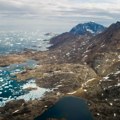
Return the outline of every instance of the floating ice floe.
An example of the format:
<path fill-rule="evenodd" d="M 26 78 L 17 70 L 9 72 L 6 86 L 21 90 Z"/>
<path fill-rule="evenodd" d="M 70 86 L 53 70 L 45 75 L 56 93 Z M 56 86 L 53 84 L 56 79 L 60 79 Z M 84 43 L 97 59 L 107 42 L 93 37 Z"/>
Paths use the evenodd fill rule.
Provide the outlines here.
<path fill-rule="evenodd" d="M 36 50 L 43 51 L 47 50 L 47 47 L 52 45 L 49 44 L 49 39 L 53 37 L 54 35 L 55 37 L 55 34 L 51 35 L 44 35 L 44 33 L 41 33 L 37 31 L 32 32 L 28 31 L 30 32 L 22 32 L 18 31 L 17 33 L 16 31 L 10 32 L 12 31 L 1 33 L 1 32 L 0 30 L 1 35 L 0 33 L 0 54 L 9 54 L 11 52 L 23 52 L 25 48 L 30 49 L 32 48 L 32 46 L 37 44 L 38 46 L 38 44 L 42 46 L 42 47 L 39 48 L 35 47 L 34 49 Z M 46 40 L 48 41 L 43 41 Z"/>
<path fill-rule="evenodd" d="M 30 90 L 27 94 L 22 95 L 16 98 L 19 99 L 23 99 L 27 101 L 36 99 L 40 99 L 45 93 L 46 92 L 51 91 L 49 89 L 41 88 L 36 85 L 35 80 L 30 80 L 29 82 L 23 85 L 23 89 L 27 89 L 31 88 L 31 92 Z"/>
<path fill-rule="evenodd" d="M 19 64 L 21 65 L 15 64 L 8 66 L 10 67 L 5 67 L 1 70 L 0 71 L 0 106 L 3 106 L 8 102 L 12 100 L 21 99 L 23 99 L 27 101 L 36 99 L 40 99 L 45 93 L 45 92 L 50 91 L 49 89 L 41 88 L 40 87 L 36 85 L 35 80 L 31 80 L 24 82 L 18 82 L 14 80 L 12 80 L 12 78 L 11 74 L 18 73 L 22 71 L 24 69 L 19 69 L 19 67 L 25 66 L 25 65 L 29 67 L 34 67 L 36 64 L 36 62 L 32 60 L 28 60 L 30 61 L 27 61 L 27 63 Z"/>
<path fill-rule="evenodd" d="M 23 99 L 26 101 L 37 99 L 39 99 L 46 93 L 44 92 L 49 92 L 50 90 L 49 89 L 41 88 L 36 85 L 35 80 L 29 80 L 29 81 L 21 86 L 22 89 L 18 91 L 14 91 L 13 89 L 8 89 L 12 91 L 11 92 L 15 93 L 11 95 L 12 96 L 6 97 L 1 97 L 0 104 L 0 106 L 3 106 L 8 102 L 12 100 L 14 100 L 18 99 L 16 100 Z M 27 92 L 23 94 L 19 95 L 22 90 L 26 90 Z M 9 86 L 5 86 L 4 89 L 9 88 Z M 1 95 L 3 93 L 1 92 L 0 92 Z M 15 94 L 14 98 L 13 96 Z M 28 89 L 30 90 L 27 90 Z M 19 96 L 16 96 L 17 95 Z"/>

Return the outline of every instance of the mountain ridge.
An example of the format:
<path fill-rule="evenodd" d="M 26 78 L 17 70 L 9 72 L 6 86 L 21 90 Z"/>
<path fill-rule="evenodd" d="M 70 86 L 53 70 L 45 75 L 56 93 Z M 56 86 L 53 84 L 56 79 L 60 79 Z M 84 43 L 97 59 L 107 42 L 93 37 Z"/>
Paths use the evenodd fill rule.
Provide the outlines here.
<path fill-rule="evenodd" d="M 64 42 L 69 41 L 72 39 L 77 39 L 77 38 L 79 39 L 81 37 L 87 37 L 91 38 L 105 31 L 107 28 L 102 25 L 98 24 L 94 22 L 86 22 L 88 23 L 79 24 L 72 28 L 69 32 L 65 32 L 50 39 L 50 44 L 52 44 L 52 46 L 48 48 L 51 49 L 52 49 L 58 46 L 63 44 Z M 92 31 L 94 32 L 91 32 Z"/>

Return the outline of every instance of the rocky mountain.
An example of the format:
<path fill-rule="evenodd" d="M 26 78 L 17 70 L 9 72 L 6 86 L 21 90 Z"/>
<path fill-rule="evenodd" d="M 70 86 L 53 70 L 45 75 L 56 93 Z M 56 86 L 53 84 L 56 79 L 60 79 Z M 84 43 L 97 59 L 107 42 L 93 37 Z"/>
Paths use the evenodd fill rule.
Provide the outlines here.
<path fill-rule="evenodd" d="M 91 64 L 91 65 L 98 73 L 104 75 L 102 74 L 107 74 L 109 70 L 110 73 L 110 69 L 112 71 L 113 69 L 120 60 L 120 55 L 119 57 L 120 53 L 120 22 L 116 22 L 118 23 L 113 24 L 106 30 L 102 33 L 96 36 L 90 40 L 87 46 L 86 51 L 87 51 L 83 56 L 85 57 L 86 55 L 85 61 Z"/>
<path fill-rule="evenodd" d="M 83 80 L 81 86 L 78 90 L 73 92 L 74 95 L 88 99 L 90 103 L 90 108 L 94 115 L 96 119 L 96 120 L 100 119 L 101 120 L 103 119 L 108 120 L 116 120 L 120 119 L 120 113 L 119 109 L 120 101 L 120 53 L 120 22 L 118 22 L 113 24 L 107 29 L 103 32 L 93 37 L 85 36 L 75 37 L 77 38 L 72 40 L 70 39 L 56 47 L 51 51 L 50 55 L 55 57 L 52 60 L 52 62 L 60 63 L 67 63 L 71 64 L 72 63 L 76 63 L 89 66 L 97 75 L 97 77 L 93 76 L 93 78 L 83 82 Z M 87 74 L 86 77 L 81 78 L 83 79 L 87 79 Z M 85 71 L 84 74 L 86 74 Z M 88 71 L 90 70 L 89 68 Z"/>
<path fill-rule="evenodd" d="M 79 24 L 74 27 L 70 30 L 70 33 L 73 33 L 75 35 L 83 35 L 87 34 L 90 35 L 88 34 L 96 35 L 102 32 L 107 28 L 102 25 L 98 24 L 94 22 L 86 22 L 88 23 Z"/>
<path fill-rule="evenodd" d="M 82 37 L 92 38 L 94 36 L 101 33 L 106 30 L 106 29 L 107 28 L 102 25 L 98 24 L 94 22 L 89 22 L 87 23 L 79 24 L 73 28 L 68 32 L 63 33 L 54 37 L 50 40 L 50 44 L 51 44 L 53 45 L 49 48 L 53 48 L 57 47 L 65 42 L 66 42 L 70 41 L 74 39 L 74 40 L 79 39 Z"/>
<path fill-rule="evenodd" d="M 107 29 L 102 33 L 93 37 L 86 35 L 88 36 L 79 36 L 69 37 L 70 35 L 72 36 L 74 35 L 68 34 L 67 35 L 67 39 L 66 39 L 64 34 L 58 36 L 54 39 L 57 41 L 53 46 L 54 46 L 51 51 L 53 51 L 49 53 L 52 54 L 52 53 L 57 54 L 55 55 L 62 58 L 60 59 L 59 57 L 59 62 L 64 56 L 64 61 L 69 62 L 87 62 L 89 63 L 92 58 L 92 60 L 94 59 L 93 56 L 96 57 L 94 56 L 98 53 L 96 52 L 103 53 L 101 52 L 107 53 L 113 51 L 119 51 L 119 41 L 120 43 L 119 36 L 120 29 L 119 27 L 120 23 L 118 22 L 115 24 L 113 24 Z M 58 43 L 57 47 L 56 44 L 56 43 Z M 61 39 L 56 39 L 59 38 Z M 54 41 L 53 38 L 52 40 Z M 63 42 L 60 42 L 61 41 Z"/>
<path fill-rule="evenodd" d="M 61 35 L 55 37 L 50 41 L 53 45 L 48 51 L 44 52 L 35 52 L 37 53 L 28 52 L 21 55 L 21 56 L 26 56 L 26 58 L 33 59 L 37 60 L 39 64 L 35 69 L 31 70 L 31 69 L 22 74 L 21 73 L 16 76 L 19 80 L 26 80 L 32 78 L 36 78 L 36 82 L 38 86 L 45 88 L 53 89 L 53 91 L 47 94 L 40 100 L 36 100 L 28 102 L 22 101 L 23 102 L 18 101 L 14 102 L 14 101 L 7 104 L 4 108 L 0 108 L 0 115 L 3 120 L 9 120 L 13 119 L 16 120 L 20 119 L 27 120 L 25 119 L 32 120 L 36 117 L 41 114 L 54 104 L 57 100 L 63 96 L 75 96 L 84 98 L 87 102 L 90 110 L 95 120 L 120 120 L 120 22 L 118 22 L 113 24 L 108 28 L 104 31 L 96 36 L 86 35 L 79 36 L 72 33 L 64 33 Z"/>
<path fill-rule="evenodd" d="M 59 35 L 54 37 L 50 40 L 50 44 L 51 44 L 53 45 L 49 48 L 52 48 L 57 47 L 63 43 L 72 39 L 76 39 L 77 36 L 69 32 L 64 32 L 66 33 L 63 33 Z"/>

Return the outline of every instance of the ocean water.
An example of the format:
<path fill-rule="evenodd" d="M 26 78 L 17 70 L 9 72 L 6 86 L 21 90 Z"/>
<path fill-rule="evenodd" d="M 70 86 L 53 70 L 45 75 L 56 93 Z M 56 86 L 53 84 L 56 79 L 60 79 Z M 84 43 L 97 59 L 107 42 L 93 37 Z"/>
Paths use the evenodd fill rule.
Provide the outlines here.
<path fill-rule="evenodd" d="M 26 71 L 26 68 L 34 68 L 37 64 L 37 62 L 33 60 L 29 60 L 24 63 L 18 64 L 12 64 L 9 66 L 4 67 L 0 67 L 0 106 L 4 106 L 6 103 L 6 102 L 17 99 L 31 100 L 32 99 L 38 99 L 47 91 L 49 90 L 42 88 L 41 88 L 36 85 L 35 80 L 32 79 L 25 82 L 17 82 L 16 79 L 16 75 L 17 73 L 21 73 Z M 0 31 L 0 55 L 6 55 L 12 53 L 22 52 L 26 49 L 31 49 L 37 51 L 45 51 L 50 45 L 48 40 L 54 36 L 56 35 L 52 33 L 46 33 L 48 34 L 42 33 L 38 32 L 40 31 L 36 31 L 30 32 L 32 31 L 27 32 L 9 31 Z M 33 90 L 29 91 L 28 92 L 27 88 L 33 88 Z"/>
<path fill-rule="evenodd" d="M 9 31 L 0 31 L 0 54 L 6 54 L 20 52 L 24 51 L 26 49 L 31 49 L 39 51 L 43 51 L 48 50 L 46 49 L 50 46 L 49 41 L 49 39 L 53 37 L 54 36 L 56 35 L 52 33 L 45 34 L 47 33 L 42 33 L 38 31 L 36 31 L 30 32 L 32 31 L 26 32 L 11 31 L 7 32 Z"/>
<path fill-rule="evenodd" d="M 42 97 L 46 91 L 50 91 L 47 89 L 38 87 L 36 84 L 34 79 L 31 79 L 24 82 L 17 82 L 16 75 L 17 73 L 21 73 L 26 71 L 26 67 L 31 69 L 35 67 L 36 67 L 37 63 L 35 60 L 29 60 L 24 63 L 18 64 L 13 64 L 9 66 L 5 67 L 0 67 L 0 106 L 4 106 L 6 103 L 7 102 L 13 100 L 19 99 L 23 99 L 27 101 L 30 100 L 36 99 L 40 99 L 40 97 Z M 29 91 L 28 90 L 26 90 L 30 88 L 34 89 Z"/>

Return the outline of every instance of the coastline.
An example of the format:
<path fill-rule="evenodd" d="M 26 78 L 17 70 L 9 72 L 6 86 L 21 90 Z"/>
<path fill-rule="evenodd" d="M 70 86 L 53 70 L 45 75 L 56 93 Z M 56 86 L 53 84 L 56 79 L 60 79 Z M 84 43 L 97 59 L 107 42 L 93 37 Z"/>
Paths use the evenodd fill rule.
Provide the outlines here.
<path fill-rule="evenodd" d="M 119 117 L 119 105 L 120 101 L 117 97 L 117 92 L 115 91 L 119 90 L 119 77 L 118 70 L 116 73 L 116 65 L 112 72 L 107 70 L 115 63 L 119 64 L 119 58 L 117 58 L 118 54 L 110 51 L 109 53 L 103 54 L 95 49 L 93 46 L 93 50 L 86 51 L 89 44 L 89 40 L 84 47 L 84 51 L 83 49 L 82 52 L 78 45 L 83 43 L 86 38 L 82 37 L 74 39 L 70 39 L 68 42 L 62 43 L 56 47 L 52 48 L 47 51 L 40 52 L 36 51 L 27 51 L 21 54 L 17 55 L 18 54 L 13 54 L 0 58 L 1 64 L 3 66 L 16 63 L 21 63 L 26 61 L 29 59 L 35 60 L 38 62 L 37 66 L 33 69 L 26 68 L 26 72 L 16 74 L 19 81 L 25 81 L 31 78 L 35 78 L 36 84 L 40 87 L 52 89 L 54 90 L 46 93 L 40 100 L 31 100 L 27 102 L 23 100 L 13 101 L 8 103 L 2 108 L 0 108 L 0 116 L 1 116 L 0 120 L 11 120 L 11 118 L 15 120 L 22 119 L 32 120 L 41 114 L 50 107 L 58 101 L 61 97 L 66 96 L 75 96 L 83 98 L 87 101 L 90 110 L 95 120 L 101 119 L 102 120 L 117 120 L 117 117 Z M 95 69 L 89 64 L 89 61 L 92 65 L 94 58 L 97 56 L 103 56 L 102 60 L 104 60 L 100 63 L 102 67 Z M 107 55 L 106 54 L 110 56 L 107 56 L 113 59 L 107 64 L 103 55 Z M 94 54 L 95 50 L 98 52 L 98 54 Z M 107 85 L 114 86 L 109 88 Z M 111 78 L 112 82 L 108 80 Z M 112 61 L 115 59 L 117 61 Z M 97 66 L 97 64 L 94 65 Z M 108 74 L 109 71 L 109 76 Z M 116 97 L 115 97 L 116 92 Z"/>

